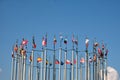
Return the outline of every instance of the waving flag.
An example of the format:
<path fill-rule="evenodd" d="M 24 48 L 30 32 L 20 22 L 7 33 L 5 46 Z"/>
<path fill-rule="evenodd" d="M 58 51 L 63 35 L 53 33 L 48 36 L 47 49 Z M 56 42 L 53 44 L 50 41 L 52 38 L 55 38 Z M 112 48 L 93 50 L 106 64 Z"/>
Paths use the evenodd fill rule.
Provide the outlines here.
<path fill-rule="evenodd" d="M 14 50 L 17 54 L 18 49 L 18 45 L 16 44 L 14 47 Z"/>
<path fill-rule="evenodd" d="M 95 42 L 94 45 L 94 47 L 97 47 L 99 45 L 98 42 Z"/>
<path fill-rule="evenodd" d="M 53 39 L 54 46 L 57 42 L 56 37 L 54 35 L 54 41 Z"/>
<path fill-rule="evenodd" d="M 64 44 L 67 44 L 67 39 L 64 39 Z"/>
<path fill-rule="evenodd" d="M 85 43 L 86 44 L 86 48 L 88 48 L 89 40 L 87 37 Z"/>
<path fill-rule="evenodd" d="M 34 38 L 34 37 L 33 35 L 32 46 L 34 48 L 36 48 L 36 44 Z"/>
<path fill-rule="evenodd" d="M 82 63 L 82 65 L 85 61 L 85 59 L 83 57 L 80 59 L 80 63 Z"/>
<path fill-rule="evenodd" d="M 24 39 L 23 37 L 22 45 L 27 45 L 28 41 L 29 40 L 24 40 Z"/>
<path fill-rule="evenodd" d="M 101 58 L 102 56 L 103 58 L 103 54 L 101 49 L 99 48 L 98 47 L 98 52 Z"/>
<path fill-rule="evenodd" d="M 14 56 L 14 52 L 12 52 L 12 58 L 16 57 Z"/>
<path fill-rule="evenodd" d="M 55 63 L 56 64 L 60 64 L 60 63 L 56 58 Z"/>
<path fill-rule="evenodd" d="M 42 42 L 42 46 L 46 46 L 47 44 L 46 40 L 43 36 Z"/>
<path fill-rule="evenodd" d="M 37 60 L 38 63 L 42 62 L 42 58 L 38 57 Z"/>
<path fill-rule="evenodd" d="M 70 60 L 66 60 L 66 64 L 70 64 L 71 63 Z"/>

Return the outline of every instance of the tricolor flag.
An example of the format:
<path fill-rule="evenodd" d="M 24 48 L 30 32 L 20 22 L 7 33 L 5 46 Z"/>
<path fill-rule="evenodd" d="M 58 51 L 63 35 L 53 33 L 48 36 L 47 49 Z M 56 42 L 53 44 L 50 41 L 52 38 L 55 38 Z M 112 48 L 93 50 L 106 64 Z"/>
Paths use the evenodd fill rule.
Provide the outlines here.
<path fill-rule="evenodd" d="M 20 50 L 21 55 L 26 56 L 26 50 L 22 49 L 23 50 Z"/>
<path fill-rule="evenodd" d="M 35 48 L 36 48 L 36 44 L 34 39 L 34 35 L 33 37 L 32 42 L 32 47 Z"/>
<path fill-rule="evenodd" d="M 89 43 L 89 39 L 87 37 L 85 43 L 86 44 L 86 48 L 88 48 Z"/>
<path fill-rule="evenodd" d="M 54 35 L 54 41 L 53 39 L 54 46 L 57 42 L 56 37 Z"/>
<path fill-rule="evenodd" d="M 70 60 L 66 60 L 66 64 L 70 64 L 71 63 Z"/>
<path fill-rule="evenodd" d="M 46 46 L 47 44 L 47 42 L 45 38 L 43 36 L 42 42 L 42 46 Z"/>
<path fill-rule="evenodd" d="M 80 63 L 82 63 L 82 65 L 85 61 L 85 59 L 83 57 L 80 59 Z"/>
<path fill-rule="evenodd" d="M 38 63 L 42 62 L 42 58 L 38 57 L 37 60 Z"/>
<path fill-rule="evenodd" d="M 24 40 L 24 39 L 23 37 L 22 45 L 27 45 L 28 41 L 29 40 Z"/>
<path fill-rule="evenodd" d="M 60 64 L 60 63 L 56 58 L 55 63 L 56 64 Z"/>

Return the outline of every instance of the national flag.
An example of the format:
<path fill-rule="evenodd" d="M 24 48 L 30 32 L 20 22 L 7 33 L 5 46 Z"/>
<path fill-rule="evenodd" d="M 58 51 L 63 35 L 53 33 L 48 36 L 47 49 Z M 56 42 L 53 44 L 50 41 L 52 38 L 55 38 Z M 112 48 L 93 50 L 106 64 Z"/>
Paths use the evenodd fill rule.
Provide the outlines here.
<path fill-rule="evenodd" d="M 42 62 L 42 58 L 38 57 L 37 60 L 38 63 Z"/>
<path fill-rule="evenodd" d="M 89 40 L 87 37 L 85 43 L 86 44 L 86 48 L 88 48 Z"/>
<path fill-rule="evenodd" d="M 25 56 L 26 54 L 26 50 L 22 49 L 23 50 L 20 50 L 21 55 Z"/>
<path fill-rule="evenodd" d="M 93 61 L 96 62 L 97 60 L 97 54 L 94 54 L 93 57 Z"/>
<path fill-rule="evenodd" d="M 67 44 L 67 39 L 64 39 L 64 44 Z"/>
<path fill-rule="evenodd" d="M 60 61 L 62 62 L 59 64 L 64 65 L 64 62 Z"/>
<path fill-rule="evenodd" d="M 54 41 L 53 39 L 54 46 L 57 42 L 56 37 L 54 35 Z"/>
<path fill-rule="evenodd" d="M 47 44 L 46 40 L 43 36 L 42 42 L 42 46 L 46 46 Z"/>
<path fill-rule="evenodd" d="M 32 42 L 32 47 L 35 48 L 36 48 L 36 44 L 34 39 L 34 35 L 33 37 Z"/>
<path fill-rule="evenodd" d="M 47 66 L 49 62 L 47 61 L 49 60 L 46 60 L 46 64 Z"/>
<path fill-rule="evenodd" d="M 32 56 L 30 54 L 29 61 L 30 62 L 32 62 Z"/>
<path fill-rule="evenodd" d="M 23 37 L 22 45 L 27 45 L 28 41 L 29 40 L 24 40 L 24 39 Z"/>
<path fill-rule="evenodd" d="M 12 58 L 14 58 L 14 52 L 12 52 Z"/>
<path fill-rule="evenodd" d="M 53 63 L 49 62 L 49 66 L 52 66 L 52 64 Z"/>
<path fill-rule="evenodd" d="M 80 63 L 82 63 L 82 65 L 85 61 L 85 59 L 83 57 L 80 59 Z"/>
<path fill-rule="evenodd" d="M 18 49 L 18 45 L 16 44 L 14 47 L 14 50 L 17 54 Z"/>
<path fill-rule="evenodd" d="M 106 49 L 105 56 L 109 55 L 108 54 L 108 49 Z"/>
<path fill-rule="evenodd" d="M 103 51 L 105 47 L 103 43 L 102 45 L 102 49 Z"/>
<path fill-rule="evenodd" d="M 101 49 L 99 48 L 98 47 L 98 52 L 101 58 L 102 56 L 103 58 L 103 54 Z"/>
<path fill-rule="evenodd" d="M 94 47 L 97 47 L 99 45 L 98 42 L 95 42 L 94 45 Z"/>
<path fill-rule="evenodd" d="M 89 61 L 91 64 L 93 60 L 92 61 L 92 57 L 91 58 L 90 56 Z"/>
<path fill-rule="evenodd" d="M 55 62 L 55 64 L 60 64 L 59 60 L 56 59 Z"/>
<path fill-rule="evenodd" d="M 78 45 L 78 40 L 75 40 L 75 44 Z"/>
<path fill-rule="evenodd" d="M 71 63 L 70 60 L 66 60 L 66 64 L 70 64 Z"/>

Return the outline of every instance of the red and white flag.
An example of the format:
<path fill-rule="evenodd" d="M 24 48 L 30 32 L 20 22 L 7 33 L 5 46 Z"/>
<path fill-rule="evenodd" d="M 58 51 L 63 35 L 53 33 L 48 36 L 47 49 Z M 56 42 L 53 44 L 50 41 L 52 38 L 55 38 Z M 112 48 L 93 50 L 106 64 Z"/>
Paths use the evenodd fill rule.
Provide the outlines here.
<path fill-rule="evenodd" d="M 87 37 L 85 43 L 86 44 L 86 48 L 88 48 L 89 43 L 89 39 Z"/>
<path fill-rule="evenodd" d="M 70 60 L 67 59 L 66 62 L 66 64 L 70 64 L 71 63 Z"/>
<path fill-rule="evenodd" d="M 28 41 L 29 40 L 23 40 L 22 43 L 22 45 L 27 45 Z"/>
<path fill-rule="evenodd" d="M 42 46 L 46 46 L 47 43 L 44 37 L 43 36 L 42 45 Z"/>
<path fill-rule="evenodd" d="M 80 60 L 80 63 L 84 63 L 85 61 L 86 60 L 82 57 Z"/>

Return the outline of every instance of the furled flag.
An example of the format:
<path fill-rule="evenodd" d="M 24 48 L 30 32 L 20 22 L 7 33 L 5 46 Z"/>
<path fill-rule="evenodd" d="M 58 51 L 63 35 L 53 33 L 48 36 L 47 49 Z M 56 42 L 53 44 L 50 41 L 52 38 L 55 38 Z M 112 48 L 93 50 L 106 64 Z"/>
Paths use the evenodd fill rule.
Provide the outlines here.
<path fill-rule="evenodd" d="M 97 58 L 97 54 L 94 54 L 93 57 L 93 61 L 96 62 Z"/>
<path fill-rule="evenodd" d="M 60 64 L 60 63 L 56 58 L 55 63 L 56 64 Z"/>
<path fill-rule="evenodd" d="M 36 48 L 36 44 L 34 39 L 34 35 L 33 37 L 32 42 L 32 47 L 35 48 Z"/>
<path fill-rule="evenodd" d="M 32 56 L 30 54 L 29 61 L 30 62 L 32 62 Z"/>
<path fill-rule="evenodd" d="M 29 40 L 24 40 L 24 39 L 23 37 L 22 45 L 27 45 L 28 41 Z"/>
<path fill-rule="evenodd" d="M 63 65 L 65 64 L 61 61 L 61 63 L 59 64 Z"/>
<path fill-rule="evenodd" d="M 38 57 L 37 60 L 38 63 L 42 62 L 42 58 Z"/>
<path fill-rule="evenodd" d="M 54 46 L 57 42 L 56 37 L 54 35 L 54 41 L 53 39 Z"/>
<path fill-rule="evenodd" d="M 66 62 L 66 64 L 70 64 L 71 63 L 70 60 L 67 59 Z"/>
<path fill-rule="evenodd" d="M 64 39 L 64 44 L 67 44 L 67 39 Z"/>
<path fill-rule="evenodd" d="M 46 40 L 43 36 L 42 42 L 42 46 L 46 46 L 47 44 Z"/>
<path fill-rule="evenodd" d="M 89 63 L 92 63 L 93 61 L 91 56 L 89 59 Z"/>
<path fill-rule="evenodd" d="M 108 54 L 108 49 L 106 49 L 105 56 L 109 55 Z"/>
<path fill-rule="evenodd" d="M 98 52 L 101 58 L 102 56 L 103 58 L 103 54 L 101 49 L 99 48 L 98 47 Z"/>
<path fill-rule="evenodd" d="M 94 45 L 94 47 L 97 47 L 99 45 L 98 42 L 95 42 Z"/>
<path fill-rule="evenodd" d="M 89 39 L 87 37 L 85 43 L 86 44 L 86 48 L 88 48 L 89 43 Z"/>
<path fill-rule="evenodd" d="M 14 47 L 14 50 L 17 54 L 18 49 L 18 45 L 16 44 Z"/>
<path fill-rule="evenodd" d="M 82 63 L 82 65 L 85 61 L 85 59 L 83 57 L 80 59 L 80 63 Z"/>
<path fill-rule="evenodd" d="M 14 52 L 12 52 L 12 58 L 14 58 Z"/>

